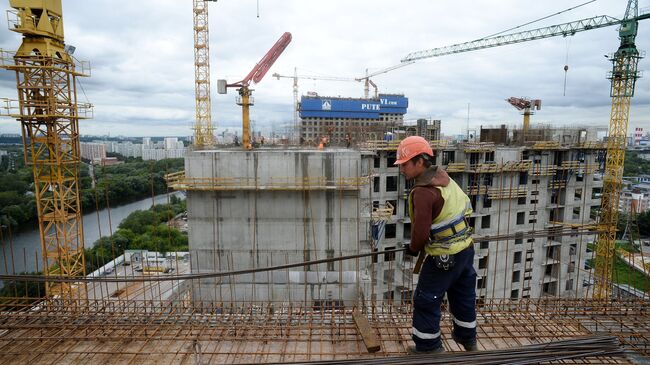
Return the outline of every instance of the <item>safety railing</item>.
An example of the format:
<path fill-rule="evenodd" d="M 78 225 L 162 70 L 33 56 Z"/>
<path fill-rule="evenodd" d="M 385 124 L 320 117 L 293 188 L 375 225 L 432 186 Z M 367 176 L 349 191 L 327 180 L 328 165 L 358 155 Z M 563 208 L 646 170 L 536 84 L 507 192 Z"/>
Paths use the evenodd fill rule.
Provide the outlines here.
<path fill-rule="evenodd" d="M 495 143 L 487 142 L 484 142 L 480 143 L 466 143 L 464 146 L 464 152 L 466 153 L 487 152 L 495 151 L 497 147 L 493 144 Z"/>
<path fill-rule="evenodd" d="M 264 180 L 258 179 L 251 177 L 187 177 L 184 172 L 178 172 L 165 176 L 168 186 L 175 190 L 204 191 L 215 191 L 264 190 L 358 190 L 369 182 L 368 177 L 347 177 L 329 180 L 324 177 L 307 177 L 303 178 L 289 177 L 274 177 Z"/>
<path fill-rule="evenodd" d="M 495 200 L 498 199 L 511 199 L 523 197 L 526 197 L 528 193 L 527 187 L 519 187 L 515 188 L 488 188 L 488 198 Z"/>
<path fill-rule="evenodd" d="M 89 61 L 82 61 L 70 56 L 74 68 L 65 67 L 65 64 L 70 64 L 60 58 L 34 55 L 19 58 L 22 62 L 16 64 L 16 52 L 0 49 L 0 67 L 8 69 L 31 68 L 38 68 L 42 67 L 49 68 L 59 71 L 69 72 L 73 75 L 87 77 L 91 76 L 91 66 Z"/>
<path fill-rule="evenodd" d="M 56 111 L 49 113 L 50 105 L 45 101 L 25 101 L 23 105 L 23 111 L 21 109 L 19 100 L 6 98 L 0 98 L 0 116 L 4 116 L 18 119 L 22 117 L 38 117 L 65 118 L 76 117 L 79 119 L 91 119 L 94 115 L 94 106 L 90 103 L 79 103 L 75 104 L 63 103 L 58 103 L 54 106 Z"/>
<path fill-rule="evenodd" d="M 549 165 L 545 166 L 537 165 L 533 165 L 532 169 L 530 170 L 530 174 L 533 176 L 545 176 L 554 175 L 557 171 L 557 166 L 555 165 Z"/>

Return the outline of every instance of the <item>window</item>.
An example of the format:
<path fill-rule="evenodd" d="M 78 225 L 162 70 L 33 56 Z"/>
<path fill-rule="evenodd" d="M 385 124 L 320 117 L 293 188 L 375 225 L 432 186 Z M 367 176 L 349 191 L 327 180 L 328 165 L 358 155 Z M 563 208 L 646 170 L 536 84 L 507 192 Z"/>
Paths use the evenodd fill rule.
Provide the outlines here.
<path fill-rule="evenodd" d="M 454 163 L 455 161 L 455 151 L 443 151 L 442 156 L 442 165 L 447 165 L 450 163 Z"/>
<path fill-rule="evenodd" d="M 516 283 L 520 281 L 520 271 L 518 270 L 516 271 L 514 271 L 512 277 L 512 283 Z"/>
<path fill-rule="evenodd" d="M 570 279 L 566 281 L 565 286 L 565 290 L 570 291 L 568 290 L 573 290 L 573 279 Z"/>
<path fill-rule="evenodd" d="M 584 175 L 582 174 L 577 174 L 576 176 L 576 180 L 577 182 L 581 182 L 584 181 Z"/>
<path fill-rule="evenodd" d="M 598 187 L 594 187 L 592 190 L 591 199 L 600 199 L 602 196 L 602 188 Z"/>
<path fill-rule="evenodd" d="M 481 241 L 480 244 L 480 249 L 488 249 L 489 247 L 489 241 Z"/>
<path fill-rule="evenodd" d="M 520 263 L 521 263 L 522 257 L 522 252 L 520 251 L 516 251 L 514 254 L 513 263 L 517 264 Z"/>
<path fill-rule="evenodd" d="M 487 215 L 482 217 L 481 226 L 481 228 L 490 228 L 490 215 Z"/>
<path fill-rule="evenodd" d="M 519 295 L 519 289 L 515 289 L 511 290 L 511 299 L 518 299 Z"/>
<path fill-rule="evenodd" d="M 373 208 L 379 208 L 379 201 L 373 201 L 372 204 Z"/>
<path fill-rule="evenodd" d="M 395 252 L 388 252 L 384 253 L 384 261 L 394 261 L 395 259 Z M 393 246 L 389 247 L 387 247 L 386 246 L 385 251 L 393 250 L 396 248 Z"/>
<path fill-rule="evenodd" d="M 381 158 L 379 156 L 375 156 L 374 159 L 374 168 L 380 168 L 380 164 Z"/>
<path fill-rule="evenodd" d="M 387 155 L 387 167 L 389 168 L 394 167 L 394 163 L 396 160 L 396 153 L 394 152 L 389 152 Z"/>
<path fill-rule="evenodd" d="M 531 211 L 530 210 L 529 215 L 534 216 L 532 215 L 537 215 L 537 211 Z"/>
<path fill-rule="evenodd" d="M 481 269 L 485 269 L 487 265 L 487 255 L 486 257 L 480 258 L 479 261 L 478 268 Z"/>
<path fill-rule="evenodd" d="M 492 186 L 493 180 L 493 174 L 489 173 L 483 175 L 483 185 L 486 186 Z"/>
<path fill-rule="evenodd" d="M 525 205 L 526 203 L 526 199 L 527 201 L 526 197 L 519 197 L 518 200 L 518 205 Z"/>
<path fill-rule="evenodd" d="M 582 198 L 582 188 L 576 188 L 574 194 L 574 200 L 576 201 L 580 201 Z"/>
<path fill-rule="evenodd" d="M 410 239 L 411 237 L 411 223 L 404 223 L 403 226 L 403 238 L 406 239 Z"/>
<path fill-rule="evenodd" d="M 519 177 L 519 185 L 526 185 L 528 181 L 528 172 L 520 172 Z"/>
<path fill-rule="evenodd" d="M 580 207 L 574 207 L 572 213 L 572 218 L 575 219 L 580 219 L 580 211 L 581 211 Z"/>
<path fill-rule="evenodd" d="M 531 191 L 531 195 L 534 196 L 535 196 L 539 195 L 539 191 Z"/>
<path fill-rule="evenodd" d="M 516 224 L 520 225 L 525 223 L 525 212 L 518 212 L 517 215 L 517 220 Z"/>
<path fill-rule="evenodd" d="M 567 273 L 574 273 L 575 271 L 575 262 L 572 261 L 571 263 L 570 261 L 567 267 Z"/>
<path fill-rule="evenodd" d="M 397 191 L 397 180 L 398 182 L 397 176 L 387 176 L 386 179 L 386 191 Z"/>
<path fill-rule="evenodd" d="M 380 192 L 380 177 L 377 176 L 373 178 L 373 192 Z"/>
<path fill-rule="evenodd" d="M 538 199 L 534 199 L 530 201 L 530 205 L 531 204 L 533 205 L 538 204 Z"/>
<path fill-rule="evenodd" d="M 475 165 L 479 163 L 479 153 L 470 153 L 469 155 L 470 165 Z"/>
<path fill-rule="evenodd" d="M 532 179 L 532 184 L 534 185 L 538 185 L 540 183 L 540 179 Z"/>
<path fill-rule="evenodd" d="M 487 197 L 489 196 L 485 195 L 484 198 L 483 204 L 483 208 L 490 208 L 492 205 L 492 200 Z"/>
<path fill-rule="evenodd" d="M 394 223 L 392 224 L 386 224 L 385 227 L 385 238 L 396 238 L 396 224 Z"/>
<path fill-rule="evenodd" d="M 516 238 L 514 242 L 516 246 L 517 245 L 518 245 L 523 243 L 523 239 L 521 238 L 517 238 L 517 240 Z"/>
<path fill-rule="evenodd" d="M 486 287 L 486 277 L 479 277 L 477 281 L 477 289 L 482 289 Z"/>

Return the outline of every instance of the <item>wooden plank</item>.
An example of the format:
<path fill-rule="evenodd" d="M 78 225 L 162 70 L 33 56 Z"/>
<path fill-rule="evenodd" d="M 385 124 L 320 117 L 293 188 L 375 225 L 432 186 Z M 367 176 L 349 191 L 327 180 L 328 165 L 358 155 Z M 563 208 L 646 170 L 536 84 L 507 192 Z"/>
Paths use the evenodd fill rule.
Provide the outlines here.
<path fill-rule="evenodd" d="M 364 315 L 357 310 L 353 310 L 353 318 L 358 331 L 361 335 L 368 352 L 373 353 L 379 351 L 381 348 L 379 341 L 368 320 Z"/>

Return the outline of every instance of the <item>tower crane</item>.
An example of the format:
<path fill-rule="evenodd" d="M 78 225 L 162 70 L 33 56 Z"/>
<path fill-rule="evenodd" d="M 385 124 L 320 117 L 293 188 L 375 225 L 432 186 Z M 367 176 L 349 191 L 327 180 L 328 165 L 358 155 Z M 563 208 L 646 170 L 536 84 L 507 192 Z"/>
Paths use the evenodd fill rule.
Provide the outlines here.
<path fill-rule="evenodd" d="M 612 71 L 607 75 L 611 82 L 610 95 L 612 100 L 607 147 L 607 151 L 601 207 L 600 226 L 596 249 L 595 270 L 595 288 L 593 294 L 595 298 L 608 298 L 611 291 L 609 283 L 612 276 L 616 231 L 618 215 L 618 203 L 620 199 L 630 104 L 634 91 L 636 80 L 641 76 L 637 70 L 638 62 L 641 56 L 635 45 L 639 21 L 650 17 L 650 13 L 638 15 L 638 0 L 629 0 L 622 20 L 603 15 L 531 30 L 483 38 L 468 42 L 437 48 L 409 53 L 401 62 L 411 62 L 417 60 L 524 42 L 557 36 L 570 36 L 583 31 L 618 25 L 620 45 L 617 51 L 607 58 L 613 63 Z"/>
<path fill-rule="evenodd" d="M 0 52 L 3 69 L 16 71 L 19 112 L 9 115 L 21 122 L 25 162 L 32 166 L 44 275 L 50 277 L 74 278 L 85 275 L 84 241 L 78 178 L 80 160 L 79 121 L 88 115 L 90 104 L 78 104 L 76 78 L 89 75 L 87 64 L 80 63 L 71 57 L 72 47 L 64 44 L 64 28 L 61 0 L 11 0 L 10 4 L 15 10 L 8 12 L 10 29 L 23 35 L 22 44 L 14 54 L 4 51 Z M 85 283 L 55 283 L 46 281 L 46 295 L 66 301 L 82 300 L 86 298 Z"/>
<path fill-rule="evenodd" d="M 242 106 L 242 144 L 245 149 L 252 149 L 250 141 L 249 130 L 250 121 L 249 114 L 249 107 L 254 104 L 251 96 L 253 89 L 249 88 L 251 82 L 255 83 L 259 83 L 274 63 L 291 41 L 292 37 L 290 32 L 285 32 L 259 62 L 255 66 L 245 78 L 238 82 L 229 84 L 224 80 L 218 80 L 218 93 L 225 94 L 228 87 L 239 87 L 238 92 L 240 96 L 237 100 L 237 104 Z"/>
<path fill-rule="evenodd" d="M 293 79 L 293 93 L 294 105 L 293 128 L 297 132 L 299 123 L 298 124 L 299 115 L 298 117 L 299 101 L 298 96 L 299 92 L 298 87 L 298 79 L 322 80 L 333 81 L 359 81 L 354 78 L 340 77 L 329 76 L 307 75 L 297 75 L 297 68 L 294 68 L 294 76 L 282 75 L 278 73 L 274 73 L 272 76 L 279 80 L 280 78 L 284 78 Z"/>
<path fill-rule="evenodd" d="M 530 117 L 534 112 L 530 110 L 541 110 L 541 100 L 537 99 L 533 100 L 522 98 L 511 97 L 505 100 L 518 110 L 523 110 L 524 119 L 523 120 L 523 125 L 521 141 L 526 143 L 526 136 L 527 136 L 530 123 Z"/>
<path fill-rule="evenodd" d="M 195 76 L 195 106 L 194 143 L 195 148 L 200 149 L 212 146 L 214 145 L 214 129 L 211 119 L 210 75 L 209 33 L 208 2 L 217 0 L 193 0 L 194 54 Z"/>

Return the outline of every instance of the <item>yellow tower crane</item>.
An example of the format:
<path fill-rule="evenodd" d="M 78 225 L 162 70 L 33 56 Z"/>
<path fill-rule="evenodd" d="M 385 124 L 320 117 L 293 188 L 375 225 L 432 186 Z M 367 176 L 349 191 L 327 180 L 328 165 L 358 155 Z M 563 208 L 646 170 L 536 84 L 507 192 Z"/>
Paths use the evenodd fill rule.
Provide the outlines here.
<path fill-rule="evenodd" d="M 650 13 L 638 15 L 638 0 L 629 0 L 623 20 L 607 16 L 599 16 L 531 30 L 481 38 L 473 41 L 409 53 L 401 62 L 411 62 L 416 60 L 466 52 L 558 36 L 571 36 L 581 32 L 616 25 L 620 26 L 619 31 L 620 47 L 609 59 L 613 62 L 613 69 L 610 73 L 612 105 L 610 117 L 605 173 L 603 181 L 603 191 L 601 207 L 600 226 L 596 249 L 595 272 L 595 287 L 593 295 L 596 298 L 606 298 L 610 295 L 618 211 L 618 203 L 620 199 L 628 123 L 631 98 L 634 94 L 635 82 L 640 76 L 637 70 L 638 61 L 641 57 L 635 45 L 639 20 L 650 18 Z"/>
<path fill-rule="evenodd" d="M 16 10 L 9 11 L 10 30 L 23 34 L 22 44 L 14 54 L 2 50 L 2 67 L 16 72 L 19 111 L 8 114 L 21 122 L 26 165 L 32 165 L 43 262 L 43 271 L 46 277 L 74 278 L 85 275 L 84 242 L 79 191 L 79 173 L 80 153 L 78 120 L 87 117 L 90 108 L 89 104 L 78 105 L 76 93 L 76 77 L 89 75 L 87 64 L 78 64 L 69 53 L 74 47 L 65 47 L 61 0 L 10 0 L 10 6 Z M 61 283 L 46 281 L 46 295 L 64 300 L 78 300 L 86 297 L 85 284 Z"/>
<path fill-rule="evenodd" d="M 196 110 L 195 114 L 194 135 L 194 146 L 198 149 L 208 148 L 215 145 L 214 134 L 214 126 L 212 125 L 211 114 L 210 79 L 209 29 L 208 2 L 217 0 L 193 0 L 194 53 L 195 77 L 195 104 Z"/>

